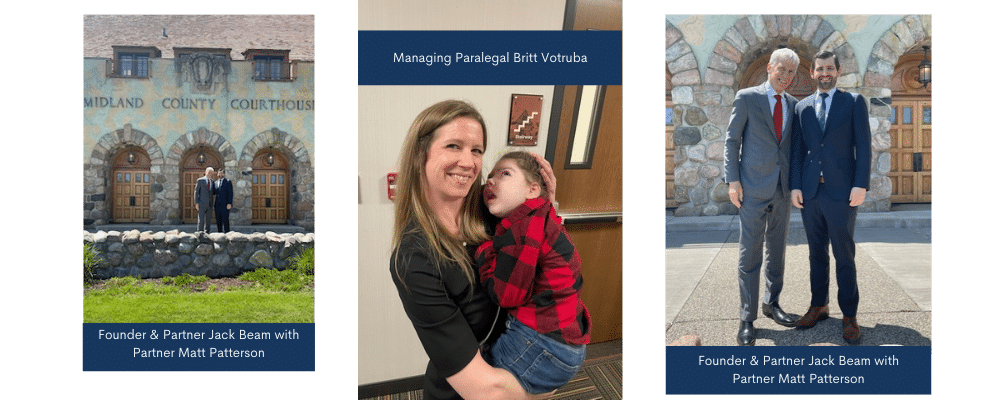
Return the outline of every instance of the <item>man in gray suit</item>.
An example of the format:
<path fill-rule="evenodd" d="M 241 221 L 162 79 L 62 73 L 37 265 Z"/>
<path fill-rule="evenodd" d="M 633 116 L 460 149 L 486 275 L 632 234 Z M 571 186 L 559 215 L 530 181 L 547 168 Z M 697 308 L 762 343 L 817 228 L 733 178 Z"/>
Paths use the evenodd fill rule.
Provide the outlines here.
<path fill-rule="evenodd" d="M 213 197 L 215 190 L 213 182 L 214 178 L 214 169 L 208 166 L 205 171 L 205 176 L 197 180 L 194 192 L 194 203 L 197 211 L 198 219 L 198 231 L 202 231 L 209 232 L 211 224 L 209 217 L 212 211 Z"/>
<path fill-rule="evenodd" d="M 789 168 L 791 133 L 797 99 L 784 92 L 794 79 L 800 59 L 793 50 L 783 48 L 773 52 L 767 67 L 768 80 L 759 86 L 743 89 L 736 94 L 727 133 L 725 152 L 725 172 L 731 202 L 738 208 L 741 222 L 738 277 L 740 288 L 740 325 L 737 335 L 738 345 L 754 345 L 756 336 L 753 323 L 756 319 L 762 262 L 766 281 L 766 291 L 761 308 L 765 316 L 784 326 L 794 327 L 796 319 L 783 311 L 777 303 L 783 284 L 784 261 L 789 215 Z M 763 257 L 766 238 L 766 263 Z"/>

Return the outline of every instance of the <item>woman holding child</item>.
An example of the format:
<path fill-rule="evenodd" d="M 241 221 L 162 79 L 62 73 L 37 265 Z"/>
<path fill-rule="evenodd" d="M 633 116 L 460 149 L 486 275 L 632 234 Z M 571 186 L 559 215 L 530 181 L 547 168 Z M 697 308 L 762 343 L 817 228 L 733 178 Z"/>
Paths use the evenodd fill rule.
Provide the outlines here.
<path fill-rule="evenodd" d="M 430 360 L 424 377 L 424 397 L 431 399 L 527 399 L 540 397 L 528 394 L 509 371 L 488 365 L 480 350 L 482 344 L 494 342 L 504 328 L 506 313 L 490 300 L 480 284 L 479 270 L 473 259 L 476 247 L 492 238 L 488 235 L 498 221 L 489 215 L 483 201 L 482 166 L 486 143 L 486 124 L 478 111 L 465 102 L 450 100 L 438 103 L 421 112 L 410 127 L 400 158 L 390 272 L 406 312 Z M 555 179 L 549 164 L 536 155 L 542 165 L 542 174 L 554 198 Z"/>

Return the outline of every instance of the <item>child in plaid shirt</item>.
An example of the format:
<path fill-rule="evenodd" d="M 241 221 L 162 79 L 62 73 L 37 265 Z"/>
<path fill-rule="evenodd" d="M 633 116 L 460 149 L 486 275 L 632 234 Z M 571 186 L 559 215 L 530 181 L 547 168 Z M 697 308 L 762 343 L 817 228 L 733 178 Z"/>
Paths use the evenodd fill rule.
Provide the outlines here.
<path fill-rule="evenodd" d="M 590 339 L 590 316 L 579 295 L 583 282 L 580 270 L 580 259 L 550 201 L 536 161 L 527 152 L 511 152 L 500 158 L 489 175 L 484 192 L 484 200 L 491 214 L 502 219 L 496 228 L 493 238 L 479 246 L 475 259 L 480 268 L 480 280 L 489 298 L 508 311 L 507 329 L 489 349 L 484 349 L 484 358 L 493 365 L 510 371 L 526 391 L 534 394 L 550 392 L 564 385 L 576 374 L 585 358 L 586 346 Z"/>

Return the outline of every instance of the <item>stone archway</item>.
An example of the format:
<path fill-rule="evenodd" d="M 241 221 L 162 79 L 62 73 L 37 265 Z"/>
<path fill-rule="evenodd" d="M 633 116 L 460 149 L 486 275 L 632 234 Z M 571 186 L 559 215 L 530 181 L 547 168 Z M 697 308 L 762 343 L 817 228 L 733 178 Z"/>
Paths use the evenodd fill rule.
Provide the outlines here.
<path fill-rule="evenodd" d="M 234 196 L 240 204 L 239 218 L 249 223 L 252 219 L 252 206 L 253 190 L 250 178 L 253 174 L 253 161 L 260 151 L 266 149 L 280 153 L 288 164 L 289 188 L 289 218 L 294 225 L 301 226 L 311 231 L 314 227 L 314 210 L 315 202 L 314 173 L 308 149 L 305 144 L 294 135 L 277 128 L 273 128 L 259 133 L 251 139 L 241 152 L 237 165 L 241 178 L 238 182 L 234 180 Z"/>
<path fill-rule="evenodd" d="M 191 150 L 203 146 L 210 148 L 217 152 L 225 169 L 236 169 L 236 152 L 228 140 L 217 133 L 208 130 L 203 127 L 183 135 L 175 141 L 168 152 L 163 164 L 162 172 L 165 181 L 163 195 L 164 201 L 167 205 L 162 212 L 162 216 L 158 214 L 157 218 L 162 218 L 164 224 L 182 224 L 181 184 L 182 178 L 183 157 Z M 246 223 L 233 218 L 232 225 Z M 227 176 L 235 184 L 237 176 Z"/>
<path fill-rule="evenodd" d="M 141 149 L 149 156 L 151 178 L 150 193 L 151 197 L 149 206 L 151 215 L 150 224 L 161 224 L 154 215 L 166 205 L 159 200 L 165 189 L 162 169 L 165 159 L 161 148 L 151 136 L 139 130 L 132 129 L 131 124 L 125 124 L 122 128 L 106 134 L 102 136 L 92 150 L 89 162 L 84 164 L 84 226 L 107 224 L 111 220 L 112 182 L 111 170 L 113 157 L 126 147 L 135 146 Z"/>
<path fill-rule="evenodd" d="M 930 45 L 932 36 L 931 15 L 907 15 L 886 31 L 874 45 L 864 76 L 864 86 L 869 89 L 870 113 L 878 122 L 877 127 L 873 127 L 872 133 L 873 151 L 873 174 L 870 192 L 876 199 L 878 211 L 888 210 L 891 205 L 890 198 L 893 191 L 892 180 L 889 176 L 892 171 L 893 160 L 891 155 L 893 145 L 890 132 L 892 123 L 890 119 L 892 103 L 892 78 L 901 57 L 914 48 L 924 44 Z"/>
<path fill-rule="evenodd" d="M 684 38 L 683 33 L 668 21 L 666 25 L 665 100 L 665 109 L 667 114 L 665 131 L 666 139 L 665 160 L 666 158 L 665 173 L 666 207 L 674 207 L 688 201 L 687 191 L 677 189 L 675 171 L 677 166 L 682 164 L 687 160 L 685 149 L 678 145 L 675 136 L 677 129 L 691 130 L 683 125 L 683 118 L 685 109 L 695 104 L 693 87 L 699 86 L 701 82 L 697 61 L 690 46 Z"/>
<path fill-rule="evenodd" d="M 820 16 L 810 15 L 758 15 L 743 17 L 734 22 L 717 43 L 708 61 L 703 79 L 693 79 L 689 73 L 681 80 L 676 73 L 672 78 L 675 128 L 675 197 L 679 203 L 675 216 L 738 214 L 738 209 L 730 203 L 724 173 L 725 132 L 727 128 L 734 98 L 744 74 L 751 70 L 752 64 L 779 47 L 791 48 L 800 56 L 801 62 L 811 63 L 811 57 L 819 50 L 830 50 L 838 56 L 841 66 L 841 77 L 838 84 L 842 89 L 871 96 L 860 85 L 859 65 L 853 50 L 842 34 Z M 683 119 L 675 111 L 683 105 Z M 865 203 L 872 209 L 875 204 Z"/>

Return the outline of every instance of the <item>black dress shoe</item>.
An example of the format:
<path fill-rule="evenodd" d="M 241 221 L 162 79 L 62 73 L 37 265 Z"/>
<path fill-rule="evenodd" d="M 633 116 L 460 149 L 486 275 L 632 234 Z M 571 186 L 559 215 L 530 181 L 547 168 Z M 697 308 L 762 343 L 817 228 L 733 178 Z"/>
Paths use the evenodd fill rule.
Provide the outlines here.
<path fill-rule="evenodd" d="M 777 303 L 774 304 L 762 304 L 762 311 L 763 315 L 774 320 L 774 321 L 780 325 L 788 327 L 795 327 L 797 319 L 784 312 Z"/>
<path fill-rule="evenodd" d="M 755 343 L 755 330 L 752 322 L 741 321 L 741 324 L 738 332 L 737 339 L 739 346 L 753 346 Z"/>

